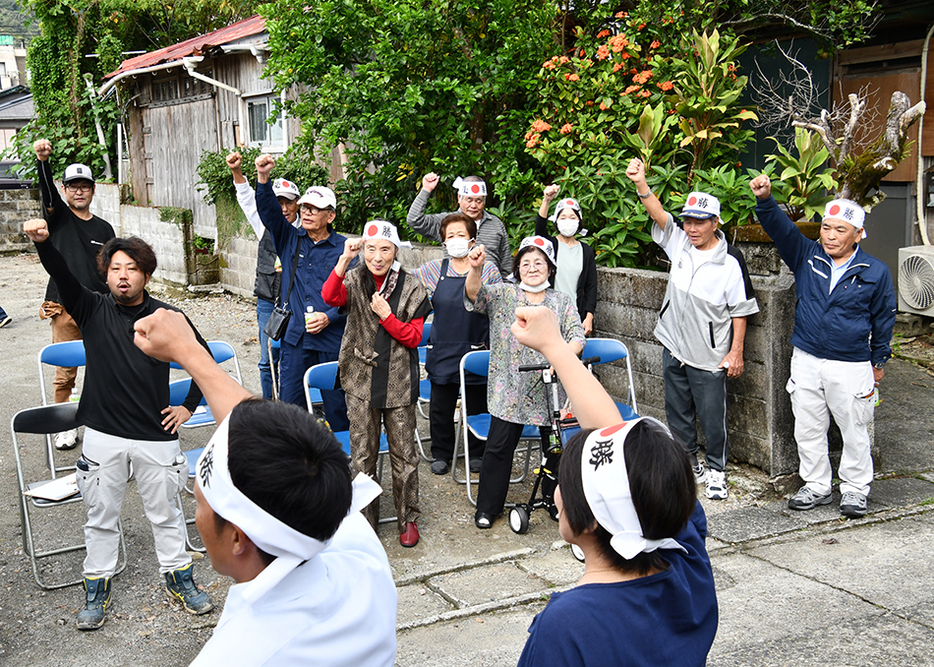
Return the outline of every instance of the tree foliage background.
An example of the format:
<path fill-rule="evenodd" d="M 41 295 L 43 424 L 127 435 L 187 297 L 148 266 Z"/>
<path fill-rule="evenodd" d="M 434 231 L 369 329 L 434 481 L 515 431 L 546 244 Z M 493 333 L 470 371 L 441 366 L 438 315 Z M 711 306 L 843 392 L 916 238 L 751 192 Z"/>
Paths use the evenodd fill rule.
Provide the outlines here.
<path fill-rule="evenodd" d="M 267 20 L 271 51 L 268 70 L 281 90 L 300 83 L 305 90 L 288 112 L 302 119 L 304 149 L 326 160 L 335 144 L 346 147 L 345 179 L 336 184 L 348 232 L 377 216 L 401 223 L 425 173 L 435 171 L 443 177 L 430 202 L 433 211 L 455 209 L 453 178 L 475 173 L 493 186 L 488 204 L 516 238 L 529 233 L 543 184 L 561 182 L 565 193 L 581 198 L 602 264 L 629 265 L 645 263 L 646 221 L 623 174 L 628 157 L 640 154 L 653 161 L 652 184 L 672 202 L 694 184 L 725 197 L 738 197 L 735 219 L 741 219 L 752 203 L 740 195 L 743 175 L 735 160 L 752 133 L 742 124 L 756 119 L 754 110 L 743 107 L 742 96 L 746 81 L 735 63 L 753 30 L 812 35 L 828 52 L 865 38 L 875 19 L 873 3 L 862 0 L 764 0 L 638 1 L 618 3 L 517 0 L 326 0 L 314 3 L 273 0 L 259 7 Z"/>

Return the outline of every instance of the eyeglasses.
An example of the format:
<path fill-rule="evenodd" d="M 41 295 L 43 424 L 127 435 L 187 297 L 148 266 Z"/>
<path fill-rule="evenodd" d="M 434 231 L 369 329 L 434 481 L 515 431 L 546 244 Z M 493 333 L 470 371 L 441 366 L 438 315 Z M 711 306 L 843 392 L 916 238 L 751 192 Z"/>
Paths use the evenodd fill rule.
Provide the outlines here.
<path fill-rule="evenodd" d="M 331 209 L 322 209 L 306 204 L 302 205 L 302 209 L 309 214 L 313 216 L 317 215 L 323 212 L 329 211 Z"/>
<path fill-rule="evenodd" d="M 93 184 L 86 184 L 65 184 L 64 186 L 67 191 L 74 192 L 79 192 L 87 193 L 92 191 L 94 187 Z"/>
<path fill-rule="evenodd" d="M 533 268 L 540 270 L 545 270 L 548 266 L 546 262 L 542 260 L 536 260 L 532 261 L 524 261 L 520 263 L 519 267 L 520 271 L 527 271 Z"/>

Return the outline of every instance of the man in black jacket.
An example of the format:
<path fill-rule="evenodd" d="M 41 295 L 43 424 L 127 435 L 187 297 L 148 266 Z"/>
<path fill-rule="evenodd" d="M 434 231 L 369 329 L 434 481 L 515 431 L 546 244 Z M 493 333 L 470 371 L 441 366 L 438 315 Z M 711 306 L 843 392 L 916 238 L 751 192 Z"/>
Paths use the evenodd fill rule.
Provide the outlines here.
<path fill-rule="evenodd" d="M 191 557 L 185 550 L 184 516 L 174 500 L 188 479 L 188 462 L 180 450 L 176 430 L 188 419 L 203 395 L 194 382 L 182 406 L 169 406 L 169 364 L 144 355 L 133 343 L 135 322 L 160 308 L 175 309 L 150 297 L 145 288 L 157 264 L 152 248 L 139 238 L 112 238 L 101 250 L 97 263 L 110 292 L 105 296 L 81 285 L 52 241 L 57 233 L 43 219 L 26 221 L 23 231 L 34 241 L 43 266 L 54 281 L 64 307 L 73 316 L 84 337 L 87 362 L 85 382 L 77 414 L 78 421 L 86 427 L 81 457 L 77 460 L 77 482 L 89 511 L 85 531 L 87 554 L 84 564 L 85 605 L 75 621 L 79 629 L 90 630 L 102 627 L 118 556 L 120 511 L 131 468 L 152 529 L 161 573 L 165 576 L 167 593 L 190 613 L 203 614 L 214 608 L 210 598 L 193 583 Z"/>
<path fill-rule="evenodd" d="M 97 255 L 104 244 L 115 236 L 112 226 L 106 221 L 92 214 L 89 208 L 94 195 L 95 185 L 90 168 L 82 164 L 68 165 L 62 178 L 64 199 L 55 188 L 48 160 L 52 151 L 51 142 L 41 138 L 34 143 L 43 208 L 43 214 L 52 237 L 52 243 L 61 255 L 69 270 L 83 286 L 102 294 L 108 294 L 108 288 L 97 272 Z M 40 318 L 51 321 L 53 343 L 82 339 L 81 333 L 73 318 L 62 305 L 55 282 L 50 278 L 43 303 L 40 309 Z M 57 368 L 54 384 L 54 402 L 59 403 L 68 401 L 77 375 L 77 368 Z M 54 444 L 59 449 L 73 449 L 77 442 L 77 429 L 56 434 Z"/>

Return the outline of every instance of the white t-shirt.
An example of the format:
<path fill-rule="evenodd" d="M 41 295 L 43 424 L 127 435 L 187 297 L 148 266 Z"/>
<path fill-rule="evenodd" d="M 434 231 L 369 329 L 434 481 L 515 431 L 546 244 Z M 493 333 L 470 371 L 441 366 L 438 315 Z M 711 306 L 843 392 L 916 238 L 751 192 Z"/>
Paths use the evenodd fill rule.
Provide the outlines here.
<path fill-rule="evenodd" d="M 261 581 L 268 568 L 252 581 L 234 585 L 229 590 L 222 615 L 212 637 L 192 663 L 192 667 L 213 667 L 232 664 L 237 667 L 319 665 L 334 667 L 356 667 L 361 666 L 391 667 L 395 662 L 397 594 L 385 551 L 369 524 L 357 512 L 345 520 L 326 549 L 288 574 L 267 593 L 251 604 L 248 600 L 250 586 Z"/>
<path fill-rule="evenodd" d="M 577 304 L 577 288 L 583 264 L 583 247 L 581 243 L 577 243 L 573 246 L 565 245 L 558 239 L 557 270 L 554 288 L 558 291 L 562 292 L 571 297 L 573 303 Z"/>

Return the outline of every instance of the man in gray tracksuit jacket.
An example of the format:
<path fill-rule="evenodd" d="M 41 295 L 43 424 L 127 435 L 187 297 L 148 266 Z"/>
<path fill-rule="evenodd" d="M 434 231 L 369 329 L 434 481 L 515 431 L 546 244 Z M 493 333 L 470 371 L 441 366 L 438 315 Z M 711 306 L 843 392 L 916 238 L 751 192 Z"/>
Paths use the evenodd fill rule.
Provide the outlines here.
<path fill-rule="evenodd" d="M 654 222 L 652 230 L 653 240 L 663 248 L 671 261 L 670 278 L 654 334 L 663 346 L 666 417 L 669 427 L 690 452 L 696 480 L 705 481 L 707 498 L 726 500 L 728 493 L 724 471 L 727 457 L 726 379 L 742 374 L 746 318 L 759 310 L 742 254 L 727 242 L 718 228 L 720 205 L 716 197 L 700 192 L 689 193 L 681 214 L 683 230 L 647 187 L 643 162 L 634 158 L 627 169 L 627 176 L 635 183 L 638 194 Z M 695 416 L 699 417 L 706 439 L 706 459 L 709 471 L 696 458 L 698 449 Z"/>

